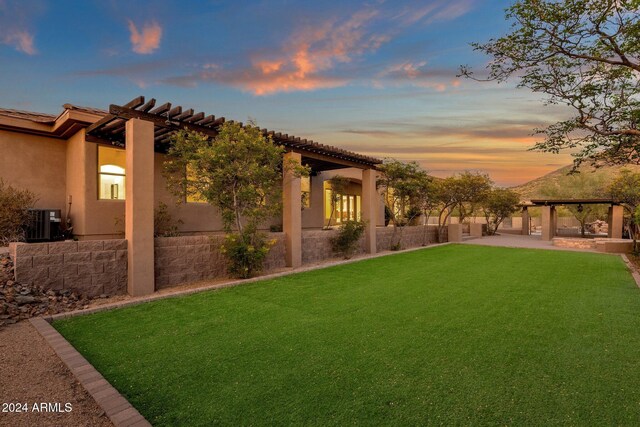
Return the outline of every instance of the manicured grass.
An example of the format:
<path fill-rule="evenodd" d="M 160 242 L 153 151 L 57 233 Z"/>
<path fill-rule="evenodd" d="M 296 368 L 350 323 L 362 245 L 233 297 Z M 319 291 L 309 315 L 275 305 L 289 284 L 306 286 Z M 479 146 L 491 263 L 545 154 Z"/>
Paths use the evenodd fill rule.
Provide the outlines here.
<path fill-rule="evenodd" d="M 294 275 L 288 277 L 55 322 L 55 326 L 154 425 L 343 425 L 347 424 L 392 425 L 463 424 L 519 425 L 637 425 L 640 421 L 640 292 L 619 257 L 586 253 L 449 245 Z"/>

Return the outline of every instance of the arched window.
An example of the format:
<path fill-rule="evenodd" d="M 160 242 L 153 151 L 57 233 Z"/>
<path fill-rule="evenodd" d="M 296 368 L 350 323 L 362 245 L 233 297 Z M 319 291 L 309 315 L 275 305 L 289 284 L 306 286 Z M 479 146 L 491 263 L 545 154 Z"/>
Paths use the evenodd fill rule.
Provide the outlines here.
<path fill-rule="evenodd" d="M 111 199 L 116 200 L 125 200 L 125 154 L 124 150 L 98 146 L 98 153 L 99 190 L 99 199 L 107 200 Z"/>

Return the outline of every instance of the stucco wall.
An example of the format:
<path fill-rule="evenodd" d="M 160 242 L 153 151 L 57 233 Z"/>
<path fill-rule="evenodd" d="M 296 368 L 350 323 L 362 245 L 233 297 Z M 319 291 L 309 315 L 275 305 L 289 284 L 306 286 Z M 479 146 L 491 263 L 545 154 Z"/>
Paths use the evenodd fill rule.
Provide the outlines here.
<path fill-rule="evenodd" d="M 38 195 L 38 201 L 34 207 L 44 209 L 61 209 L 64 216 L 65 210 L 66 159 L 66 141 L 57 139 L 15 132 L 0 130 L 0 177 L 6 183 L 20 189 L 29 189 Z"/>
<path fill-rule="evenodd" d="M 79 294 L 89 296 L 96 296 L 101 294 L 114 295 L 127 293 L 127 240 L 94 240 L 83 242 L 69 241 L 65 242 L 28 244 L 20 243 L 12 243 L 10 247 L 10 253 L 14 262 L 15 278 L 20 283 L 37 285 L 47 289 L 61 290 L 66 289 Z"/>

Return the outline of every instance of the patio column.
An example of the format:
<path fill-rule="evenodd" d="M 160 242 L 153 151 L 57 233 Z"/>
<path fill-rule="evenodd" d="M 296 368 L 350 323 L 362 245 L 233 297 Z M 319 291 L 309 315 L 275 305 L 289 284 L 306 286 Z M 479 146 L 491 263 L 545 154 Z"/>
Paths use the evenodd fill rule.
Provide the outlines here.
<path fill-rule="evenodd" d="M 302 263 L 302 214 L 301 191 L 301 181 L 300 177 L 296 177 L 288 165 L 292 160 L 301 164 L 301 154 L 292 152 L 287 152 L 284 156 L 283 197 L 283 229 L 285 236 L 286 255 L 285 256 L 287 267 L 300 267 Z"/>
<path fill-rule="evenodd" d="M 145 121 L 138 119 L 131 119 L 126 122 L 126 166 L 125 235 L 128 247 L 128 293 L 133 296 L 149 295 L 155 291 L 154 266 L 154 126 L 152 122 Z"/>
<path fill-rule="evenodd" d="M 362 173 L 362 205 L 361 212 L 362 220 L 366 222 L 365 235 L 365 249 L 367 253 L 374 254 L 377 252 L 376 232 L 377 220 L 377 216 L 379 204 L 379 195 L 376 188 L 376 171 L 373 169 L 365 169 Z"/>
<path fill-rule="evenodd" d="M 608 218 L 608 238 L 620 239 L 622 238 L 623 228 L 623 217 L 624 211 L 622 206 L 618 205 L 614 205 L 609 207 Z"/>
<path fill-rule="evenodd" d="M 526 206 L 522 208 L 522 217 L 521 234 L 524 235 L 530 235 L 530 219 L 528 209 Z"/>
<path fill-rule="evenodd" d="M 555 236 L 556 216 L 556 211 L 554 206 L 542 206 L 542 240 L 546 241 L 550 241 Z"/>

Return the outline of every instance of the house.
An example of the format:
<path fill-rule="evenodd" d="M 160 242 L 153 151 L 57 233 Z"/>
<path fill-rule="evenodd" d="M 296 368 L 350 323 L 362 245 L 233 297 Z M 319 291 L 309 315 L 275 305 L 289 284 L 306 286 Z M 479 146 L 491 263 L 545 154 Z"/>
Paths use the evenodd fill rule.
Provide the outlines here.
<path fill-rule="evenodd" d="M 64 218 L 70 218 L 74 236 L 81 241 L 126 238 L 128 254 L 128 285 L 130 294 L 143 294 L 153 292 L 154 245 L 153 230 L 154 209 L 162 202 L 168 205 L 172 216 L 183 221 L 178 225 L 180 233 L 187 235 L 209 234 L 223 230 L 220 216 L 214 207 L 196 200 L 186 200 L 176 206 L 174 196 L 167 190 L 162 168 L 171 132 L 177 129 L 191 129 L 213 137 L 217 128 L 226 120 L 169 104 L 157 105 L 155 100 L 139 97 L 124 105 L 111 105 L 107 111 L 66 104 L 58 116 L 0 108 L 0 177 L 8 184 L 33 191 L 38 195 L 37 209 L 60 209 Z M 310 166 L 312 173 L 308 179 L 283 179 L 283 214 L 264 227 L 281 226 L 285 236 L 286 264 L 295 267 L 302 264 L 302 229 L 321 229 L 331 215 L 338 224 L 343 220 L 361 218 L 368 222 L 365 243 L 367 252 L 376 253 L 376 226 L 384 226 L 384 207 L 376 188 L 376 167 L 381 160 L 292 136 L 263 130 L 286 149 L 285 158 L 292 158 Z M 340 197 L 336 212 L 331 212 L 330 201 L 331 188 L 327 180 L 337 174 L 350 177 L 351 183 Z M 308 193 L 306 206 L 302 207 L 302 192 Z"/>

